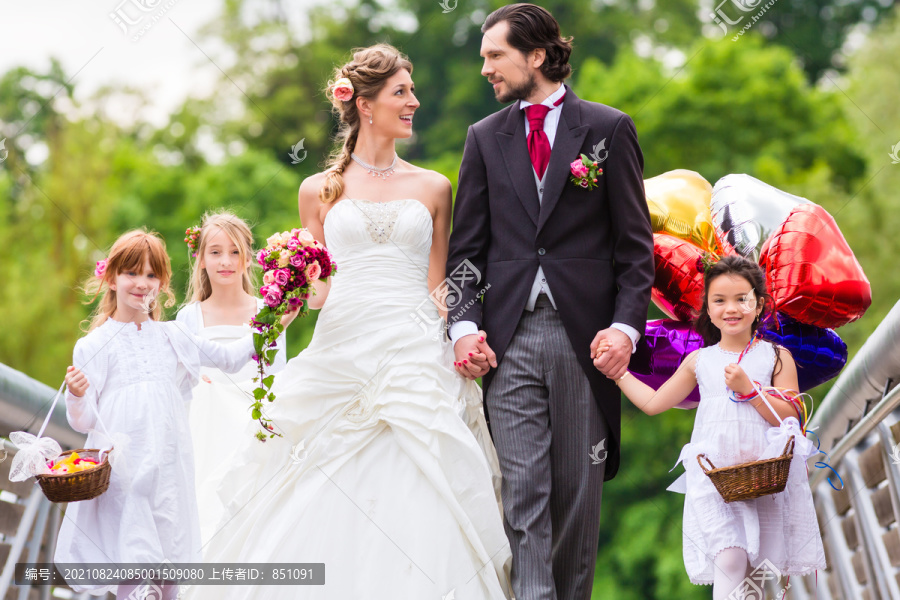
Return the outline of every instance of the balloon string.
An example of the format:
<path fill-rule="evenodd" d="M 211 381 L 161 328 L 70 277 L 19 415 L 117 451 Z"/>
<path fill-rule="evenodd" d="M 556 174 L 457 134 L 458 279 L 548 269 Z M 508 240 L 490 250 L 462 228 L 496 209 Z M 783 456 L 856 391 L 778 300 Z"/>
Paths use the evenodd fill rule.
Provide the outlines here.
<path fill-rule="evenodd" d="M 747 352 L 754 344 L 760 336 L 757 330 L 751 338 L 747 345 L 744 349 L 740 354 L 738 358 L 737 363 L 739 364 L 744 356 Z"/>
<path fill-rule="evenodd" d="M 836 487 L 830 477 L 827 478 L 827 481 L 835 491 L 842 491 L 844 488 L 844 484 L 841 477 L 834 468 L 827 463 L 828 457 L 827 453 L 820 449 L 821 442 L 820 437 L 813 431 L 809 431 L 815 436 L 816 444 L 817 454 L 821 454 L 825 457 L 825 461 L 819 461 L 815 463 L 815 467 L 820 468 L 828 468 L 837 478 L 841 485 L 841 488 Z"/>

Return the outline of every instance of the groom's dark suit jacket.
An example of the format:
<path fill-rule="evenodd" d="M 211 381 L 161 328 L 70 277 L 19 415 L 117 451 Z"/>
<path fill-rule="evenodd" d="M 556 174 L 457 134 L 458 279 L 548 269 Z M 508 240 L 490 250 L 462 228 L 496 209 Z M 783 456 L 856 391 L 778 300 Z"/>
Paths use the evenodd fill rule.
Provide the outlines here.
<path fill-rule="evenodd" d="M 611 479 L 618 470 L 621 411 L 621 398 L 615 385 L 593 366 L 589 346 L 596 333 L 616 322 L 628 324 L 643 334 L 654 276 L 653 239 L 643 184 L 643 159 L 633 122 L 628 115 L 611 107 L 579 99 L 568 86 L 544 184 L 544 199 L 540 203 L 526 143 L 524 115 L 517 102 L 469 127 L 460 171 L 447 269 L 448 277 L 467 259 L 481 272 L 481 282 L 470 281 L 462 289 L 462 300 L 447 314 L 451 323 L 460 320 L 473 321 L 488 333 L 488 341 L 501 362 L 526 306 L 539 264 L 543 270 L 568 336 L 611 432 L 604 478 Z M 589 154 L 605 138 L 605 149 L 599 150 L 603 172 L 594 191 L 582 189 L 570 180 L 570 163 L 582 153 Z M 491 370 L 483 380 L 486 390 L 496 370 Z M 479 291 L 489 285 L 481 303 L 476 300 Z"/>

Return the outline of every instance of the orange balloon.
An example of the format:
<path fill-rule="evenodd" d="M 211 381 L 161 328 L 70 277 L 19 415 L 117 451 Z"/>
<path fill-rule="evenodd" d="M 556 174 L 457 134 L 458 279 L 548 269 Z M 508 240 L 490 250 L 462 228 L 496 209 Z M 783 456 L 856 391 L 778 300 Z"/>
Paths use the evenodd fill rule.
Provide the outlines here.
<path fill-rule="evenodd" d="M 697 172 L 678 168 L 644 181 L 645 193 L 650 214 L 653 231 L 657 233 L 665 233 L 687 241 L 701 249 L 717 255 L 722 255 L 722 248 L 717 239 L 710 208 L 712 185 Z"/>

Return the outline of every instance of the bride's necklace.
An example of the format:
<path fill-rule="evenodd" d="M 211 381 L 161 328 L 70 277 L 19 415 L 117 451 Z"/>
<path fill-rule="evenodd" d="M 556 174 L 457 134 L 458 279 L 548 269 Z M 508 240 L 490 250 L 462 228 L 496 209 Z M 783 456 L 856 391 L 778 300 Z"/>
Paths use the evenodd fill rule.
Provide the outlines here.
<path fill-rule="evenodd" d="M 360 159 L 355 153 L 351 153 L 351 158 L 361 166 L 366 169 L 368 173 L 374 177 L 380 177 L 381 179 L 385 179 L 393 174 L 398 160 L 397 154 L 395 153 L 393 161 L 388 167 L 381 169 L 368 164 Z"/>

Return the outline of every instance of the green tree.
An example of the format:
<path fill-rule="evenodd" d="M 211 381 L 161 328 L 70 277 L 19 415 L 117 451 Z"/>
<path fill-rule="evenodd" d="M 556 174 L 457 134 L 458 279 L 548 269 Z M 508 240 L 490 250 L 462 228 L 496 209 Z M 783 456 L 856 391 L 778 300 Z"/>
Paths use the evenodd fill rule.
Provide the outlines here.
<path fill-rule="evenodd" d="M 789 50 L 775 45 L 764 46 L 759 36 L 749 35 L 738 45 L 729 40 L 702 42 L 682 69 L 673 74 L 664 73 L 659 63 L 624 53 L 611 67 L 590 59 L 575 79 L 575 89 L 587 99 L 612 105 L 633 116 L 645 154 L 645 173 L 647 177 L 680 167 L 698 171 L 712 183 L 728 173 L 750 173 L 779 187 L 792 176 L 821 164 L 828 166 L 837 182 L 847 188 L 864 170 L 863 160 L 850 143 L 853 133 L 843 113 L 839 95 L 810 86 Z M 831 141 L 823 146 L 823 138 Z"/>
<path fill-rule="evenodd" d="M 839 88 L 834 92 L 842 101 L 843 108 L 854 134 L 847 142 L 865 161 L 867 169 L 849 190 L 835 190 L 824 175 L 809 180 L 796 188 L 796 193 L 804 194 L 827 207 L 833 214 L 871 282 L 873 302 L 871 307 L 862 319 L 838 330 L 852 352 L 856 351 L 900 298 L 900 279 L 895 275 L 898 246 L 895 233 L 900 229 L 900 202 L 897 191 L 900 187 L 900 167 L 891 156 L 900 154 L 900 117 L 896 109 L 893 90 L 900 89 L 900 11 L 895 7 L 893 13 L 876 28 L 859 51 L 849 60 L 846 78 L 838 81 Z"/>
<path fill-rule="evenodd" d="M 15 332 L 0 341 L 0 360 L 54 386 L 58 386 L 70 361 L 72 347 L 79 334 L 79 323 L 88 313 L 75 290 L 93 265 L 93 257 L 108 243 L 107 230 L 112 208 L 120 200 L 107 184 L 115 154 L 126 148 L 115 125 L 93 118 L 71 121 L 58 110 L 58 102 L 73 103 L 73 89 L 55 60 L 46 74 L 22 68 L 14 69 L 1 78 L 2 120 L 10 151 L 0 176 L 0 187 L 5 191 L 0 224 L 4 249 L 3 270 L 4 284 L 0 293 L 0 309 L 15 322 Z"/>
<path fill-rule="evenodd" d="M 843 71 L 846 66 L 847 55 L 844 46 L 853 31 L 866 31 L 889 13 L 894 3 L 890 0 L 805 0 L 801 2 L 778 2 L 766 12 L 760 22 L 755 24 L 771 41 L 792 49 L 800 60 L 810 81 L 817 81 L 828 71 Z M 733 18 L 742 13 L 729 6 L 732 0 L 726 0 L 722 9 Z M 750 1 L 745 3 L 760 8 L 766 3 Z M 721 6 L 720 0 L 715 0 L 716 6 Z M 751 11 L 749 15 L 757 14 Z"/>

